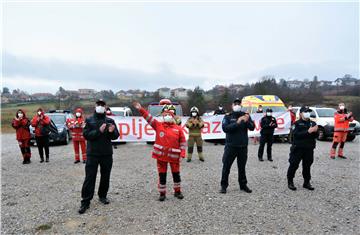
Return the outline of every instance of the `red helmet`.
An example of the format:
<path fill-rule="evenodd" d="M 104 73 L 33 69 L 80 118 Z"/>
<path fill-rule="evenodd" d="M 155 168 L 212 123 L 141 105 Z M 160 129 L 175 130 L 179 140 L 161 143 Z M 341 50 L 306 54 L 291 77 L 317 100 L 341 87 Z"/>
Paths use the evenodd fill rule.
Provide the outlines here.
<path fill-rule="evenodd" d="M 171 103 L 172 102 L 168 99 L 161 99 L 159 103 L 159 105 L 166 105 L 164 104 L 170 105 Z"/>

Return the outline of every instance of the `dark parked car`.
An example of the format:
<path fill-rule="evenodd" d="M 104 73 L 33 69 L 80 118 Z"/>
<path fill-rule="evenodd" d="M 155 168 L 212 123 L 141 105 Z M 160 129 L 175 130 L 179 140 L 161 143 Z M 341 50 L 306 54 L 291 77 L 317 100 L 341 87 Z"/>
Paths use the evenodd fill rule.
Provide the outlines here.
<path fill-rule="evenodd" d="M 67 145 L 72 137 L 70 131 L 66 125 L 66 120 L 70 118 L 70 119 L 75 117 L 74 116 L 69 110 L 50 110 L 49 112 L 45 113 L 51 120 L 54 126 L 55 124 L 57 131 L 58 132 L 52 131 L 50 133 L 49 139 L 50 143 L 58 143 Z M 31 143 L 32 145 L 36 143 L 35 140 L 34 128 L 30 126 L 31 138 Z"/>

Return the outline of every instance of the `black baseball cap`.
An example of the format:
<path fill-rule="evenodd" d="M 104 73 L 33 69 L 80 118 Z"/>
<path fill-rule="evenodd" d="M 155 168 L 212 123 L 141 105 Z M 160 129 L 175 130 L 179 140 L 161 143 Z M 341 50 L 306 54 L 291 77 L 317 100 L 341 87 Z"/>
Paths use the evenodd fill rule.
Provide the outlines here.
<path fill-rule="evenodd" d="M 270 108 L 268 108 L 267 107 L 266 112 L 272 112 L 274 111 Z"/>
<path fill-rule="evenodd" d="M 241 102 L 240 98 L 236 98 L 233 102 L 234 103 L 241 103 Z"/>
<path fill-rule="evenodd" d="M 106 102 L 102 99 L 98 99 L 96 102 L 97 105 L 105 106 L 106 104 Z"/>
<path fill-rule="evenodd" d="M 303 106 L 301 107 L 299 112 L 301 113 L 306 112 L 310 112 L 314 111 L 312 110 L 307 106 Z"/>

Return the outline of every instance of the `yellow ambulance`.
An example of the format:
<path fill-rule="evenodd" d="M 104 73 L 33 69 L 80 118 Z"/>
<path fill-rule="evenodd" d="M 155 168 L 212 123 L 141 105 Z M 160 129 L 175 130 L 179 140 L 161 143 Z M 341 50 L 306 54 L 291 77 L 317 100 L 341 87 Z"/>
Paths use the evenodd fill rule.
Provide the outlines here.
<path fill-rule="evenodd" d="M 282 100 L 277 96 L 273 95 L 252 95 L 250 96 L 244 96 L 242 99 L 241 104 L 244 112 L 245 111 L 246 111 L 250 113 L 256 113 L 257 110 L 259 105 L 262 105 L 263 111 L 264 112 L 265 112 L 267 108 L 271 108 L 273 112 L 283 112 L 287 111 L 287 109 L 284 104 Z"/>

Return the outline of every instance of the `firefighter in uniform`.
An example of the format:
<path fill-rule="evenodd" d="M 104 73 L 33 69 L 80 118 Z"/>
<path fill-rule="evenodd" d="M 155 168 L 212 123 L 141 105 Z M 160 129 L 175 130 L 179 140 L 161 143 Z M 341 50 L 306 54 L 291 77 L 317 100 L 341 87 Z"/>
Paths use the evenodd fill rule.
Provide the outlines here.
<path fill-rule="evenodd" d="M 185 136 L 181 127 L 175 124 L 174 113 L 165 110 L 162 114 L 163 122 L 157 120 L 146 110 L 137 102 L 134 102 L 133 105 L 141 114 L 145 119 L 152 127 L 155 130 L 156 134 L 154 146 L 152 153 L 152 157 L 157 160 L 157 166 L 159 177 L 158 189 L 160 194 L 159 200 L 163 202 L 166 198 L 166 186 L 167 166 L 169 162 L 169 166 L 170 165 L 174 183 L 174 196 L 179 199 L 183 199 L 184 197 L 181 191 L 181 187 L 180 182 L 181 182 L 180 173 L 180 160 L 185 157 L 186 147 L 186 141 Z"/>
<path fill-rule="evenodd" d="M 346 159 L 345 155 L 344 157 L 343 149 L 347 138 L 347 134 L 349 129 L 349 123 L 354 120 L 352 112 L 348 112 L 346 108 L 344 103 L 340 103 L 337 111 L 334 115 L 334 131 L 333 142 L 330 154 L 330 158 L 335 159 L 336 151 L 338 144 L 340 143 L 337 156 L 340 158 Z"/>
<path fill-rule="evenodd" d="M 50 133 L 49 126 L 51 121 L 49 117 L 45 114 L 42 108 L 38 108 L 37 113 L 33 118 L 31 122 L 31 124 L 35 129 L 35 138 L 39 153 L 40 157 L 40 163 L 44 163 L 44 151 L 45 149 L 46 162 L 49 162 L 49 131 Z"/>
<path fill-rule="evenodd" d="M 261 131 L 260 132 L 261 136 L 260 139 L 260 147 L 259 145 L 258 155 L 259 161 L 263 161 L 263 155 L 265 143 L 267 144 L 267 157 L 269 161 L 273 161 L 272 156 L 272 151 L 273 137 L 274 131 L 277 127 L 277 123 L 276 118 L 272 116 L 272 109 L 267 108 L 269 109 L 266 109 L 266 116 L 263 117 L 260 122 Z"/>
<path fill-rule="evenodd" d="M 318 135 L 317 131 L 318 127 L 316 123 L 310 120 L 310 115 L 312 110 L 307 107 L 301 107 L 300 112 L 300 119 L 294 123 L 293 136 L 293 140 L 292 145 L 290 149 L 289 162 L 289 167 L 287 172 L 288 188 L 292 190 L 296 190 L 293 180 L 295 176 L 296 171 L 298 168 L 301 161 L 303 169 L 302 173 L 304 180 L 303 187 L 309 190 L 315 190 L 310 183 L 311 177 L 311 166 L 314 160 L 314 149 L 316 146 L 316 139 Z"/>
<path fill-rule="evenodd" d="M 27 164 L 31 163 L 31 159 L 30 161 L 31 155 L 30 142 L 31 136 L 29 127 L 30 125 L 30 121 L 26 116 L 26 115 L 24 111 L 25 110 L 19 109 L 16 113 L 15 117 L 12 122 L 12 126 L 16 131 L 16 138 L 18 142 L 22 154 L 23 160 L 23 164 Z"/>
<path fill-rule="evenodd" d="M 181 125 L 182 121 L 181 122 L 181 117 L 176 115 L 176 107 L 172 104 L 168 105 L 167 106 L 167 110 L 173 113 L 174 115 L 175 122 L 177 125 Z"/>
<path fill-rule="evenodd" d="M 78 212 L 82 214 L 89 208 L 90 202 L 93 198 L 98 168 L 100 164 L 100 174 L 101 174 L 99 187 L 98 191 L 99 201 L 104 204 L 109 204 L 110 202 L 107 197 L 110 181 L 110 177 L 113 161 L 112 154 L 113 156 L 113 150 L 111 142 L 119 137 L 119 133 L 114 120 L 106 117 L 105 112 L 105 100 L 99 99 L 96 103 L 95 111 L 94 115 L 86 119 L 83 134 L 87 142 L 87 159 L 85 169 L 85 178 L 82 189 L 81 195 L 82 199 L 80 208 Z"/>
<path fill-rule="evenodd" d="M 203 140 L 201 135 L 201 131 L 204 126 L 204 123 L 202 119 L 199 114 L 199 110 L 197 107 L 193 107 L 190 109 L 191 117 L 186 121 L 186 126 L 189 130 L 188 147 L 188 151 L 187 162 L 191 161 L 194 148 L 194 144 L 196 143 L 199 160 L 203 162 L 204 161 L 203 150 Z"/>
<path fill-rule="evenodd" d="M 235 159 L 237 158 L 238 172 L 238 181 L 240 186 L 240 190 L 242 190 L 248 193 L 252 193 L 252 190 L 248 188 L 245 169 L 247 160 L 248 144 L 248 130 L 255 130 L 255 125 L 251 118 L 249 114 L 241 111 L 241 107 L 240 105 L 241 101 L 237 97 L 234 101 L 232 106 L 233 112 L 225 115 L 222 124 L 222 129 L 226 134 L 225 147 L 222 161 L 223 163 L 221 183 L 221 188 L 220 193 L 226 193 L 228 185 L 228 179 L 230 172 L 231 167 Z"/>
<path fill-rule="evenodd" d="M 85 139 L 83 136 L 83 129 L 85 125 L 85 119 L 83 116 L 83 111 L 80 107 L 75 110 L 75 118 L 73 119 L 68 119 L 67 121 L 67 125 L 71 132 L 75 155 L 75 159 L 74 163 L 76 164 L 80 162 L 80 152 L 79 145 L 81 149 L 83 163 L 86 163 L 86 144 Z"/>

